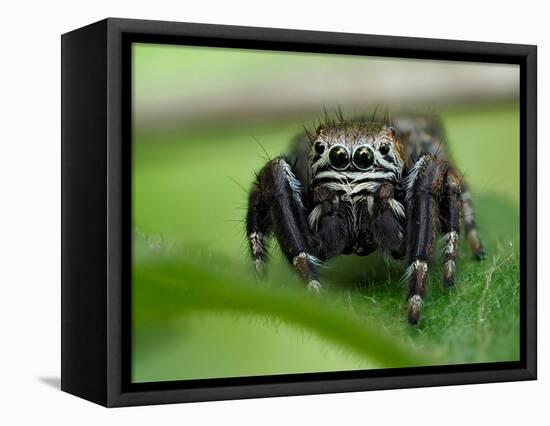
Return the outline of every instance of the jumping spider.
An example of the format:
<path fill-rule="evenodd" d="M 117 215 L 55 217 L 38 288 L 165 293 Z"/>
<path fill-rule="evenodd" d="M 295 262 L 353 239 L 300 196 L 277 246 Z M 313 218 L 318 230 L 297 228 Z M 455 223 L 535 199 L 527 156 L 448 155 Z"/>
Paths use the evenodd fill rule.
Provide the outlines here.
<path fill-rule="evenodd" d="M 408 321 L 416 325 L 420 317 L 428 272 L 438 231 L 444 235 L 443 261 L 444 265 L 443 282 L 446 287 L 454 285 L 458 238 L 462 222 L 474 256 L 480 260 L 486 255 L 477 234 L 469 191 L 442 148 L 443 128 L 437 118 L 408 116 L 380 119 L 361 119 L 345 120 L 341 114 L 333 119 L 327 118 L 313 133 L 307 132 L 297 138 L 291 153 L 269 160 L 259 172 L 249 194 L 246 228 L 250 251 L 256 270 L 263 274 L 267 253 L 267 243 L 271 233 L 275 236 L 284 254 L 312 291 L 321 291 L 317 269 L 321 263 L 341 254 L 367 255 L 377 249 L 395 259 L 405 259 L 408 264 L 407 281 Z"/>

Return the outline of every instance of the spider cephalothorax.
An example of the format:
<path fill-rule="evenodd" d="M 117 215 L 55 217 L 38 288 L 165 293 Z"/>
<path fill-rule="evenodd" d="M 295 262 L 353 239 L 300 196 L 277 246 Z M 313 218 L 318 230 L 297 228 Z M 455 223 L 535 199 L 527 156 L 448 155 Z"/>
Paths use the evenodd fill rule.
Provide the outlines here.
<path fill-rule="evenodd" d="M 449 287 L 454 284 L 455 264 L 461 217 L 474 254 L 481 259 L 485 254 L 478 238 L 469 194 L 441 148 L 442 131 L 437 119 L 421 117 L 398 117 L 391 123 L 387 120 L 344 120 L 341 116 L 339 120 L 327 120 L 312 133 L 308 132 L 298 138 L 290 154 L 272 159 L 259 172 L 250 192 L 247 220 L 247 235 L 256 271 L 263 273 L 267 256 L 267 241 L 271 233 L 275 235 L 284 254 L 312 290 L 320 291 L 317 269 L 322 262 L 341 254 L 355 254 L 364 256 L 379 248 L 386 256 L 407 260 L 409 321 L 415 324 L 419 319 L 428 271 L 438 231 L 444 234 L 444 284 Z"/>

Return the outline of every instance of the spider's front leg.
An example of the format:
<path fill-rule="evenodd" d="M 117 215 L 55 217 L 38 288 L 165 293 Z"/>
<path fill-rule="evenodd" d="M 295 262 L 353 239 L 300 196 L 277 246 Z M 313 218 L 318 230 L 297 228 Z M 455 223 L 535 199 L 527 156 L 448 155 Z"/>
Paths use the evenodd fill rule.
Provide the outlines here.
<path fill-rule="evenodd" d="M 462 210 L 462 194 L 460 180 L 455 171 L 449 167 L 442 191 L 440 206 L 440 219 L 441 229 L 444 235 L 445 244 L 443 252 L 444 263 L 443 284 L 447 287 L 452 287 L 454 284 L 456 265 L 455 265 L 458 248 L 460 225 L 460 214 Z"/>
<path fill-rule="evenodd" d="M 278 157 L 269 161 L 260 171 L 250 193 L 247 220 L 247 230 L 250 252 L 257 270 L 263 271 L 264 265 L 267 255 L 267 241 L 271 232 L 275 235 L 283 253 L 299 274 L 308 284 L 308 288 L 317 291 L 321 289 L 317 276 L 317 267 L 320 262 L 317 258 L 317 249 L 318 245 L 310 231 L 302 196 L 302 185 L 295 175 L 286 159 L 282 157 Z"/>
<path fill-rule="evenodd" d="M 470 192 L 467 185 L 463 181 L 462 188 L 461 198 L 463 214 L 464 230 L 468 239 L 472 253 L 477 260 L 483 260 L 486 256 L 486 251 L 480 239 L 474 217 L 474 211 Z"/>
<path fill-rule="evenodd" d="M 444 274 L 443 281 L 446 286 L 452 286 L 454 282 L 455 266 L 458 240 L 460 213 L 461 208 L 460 201 L 461 193 L 459 180 L 446 161 L 442 161 L 431 155 L 424 155 L 413 167 L 407 181 L 408 219 L 408 255 L 409 267 L 407 272 L 408 278 L 408 319 L 411 324 L 417 324 L 420 318 L 428 273 L 428 269 L 432 256 L 439 227 L 445 234 L 446 244 L 444 250 Z"/>

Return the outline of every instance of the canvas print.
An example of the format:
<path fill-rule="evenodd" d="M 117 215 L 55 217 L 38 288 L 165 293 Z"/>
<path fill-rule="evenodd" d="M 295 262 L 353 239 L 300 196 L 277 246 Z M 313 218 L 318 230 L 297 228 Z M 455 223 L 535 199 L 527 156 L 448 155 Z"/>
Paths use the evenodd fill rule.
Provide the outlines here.
<path fill-rule="evenodd" d="M 520 357 L 519 268 L 519 65 L 515 65 L 144 43 L 132 43 L 132 176 L 131 381 L 137 383 L 518 361 Z"/>

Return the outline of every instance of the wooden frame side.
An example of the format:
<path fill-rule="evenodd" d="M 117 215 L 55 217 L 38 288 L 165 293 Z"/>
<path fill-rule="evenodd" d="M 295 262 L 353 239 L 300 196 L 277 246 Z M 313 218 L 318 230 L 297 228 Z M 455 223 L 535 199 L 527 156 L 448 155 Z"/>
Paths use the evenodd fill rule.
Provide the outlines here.
<path fill-rule="evenodd" d="M 62 192 L 61 218 L 62 224 L 61 319 L 61 390 L 103 405 L 107 404 L 107 346 L 106 333 L 108 320 L 106 306 L 106 245 L 107 237 L 106 196 L 107 184 L 106 180 L 107 78 L 106 67 L 107 21 L 102 21 L 62 36 L 62 130 L 61 134 L 62 170 L 61 186 Z"/>

